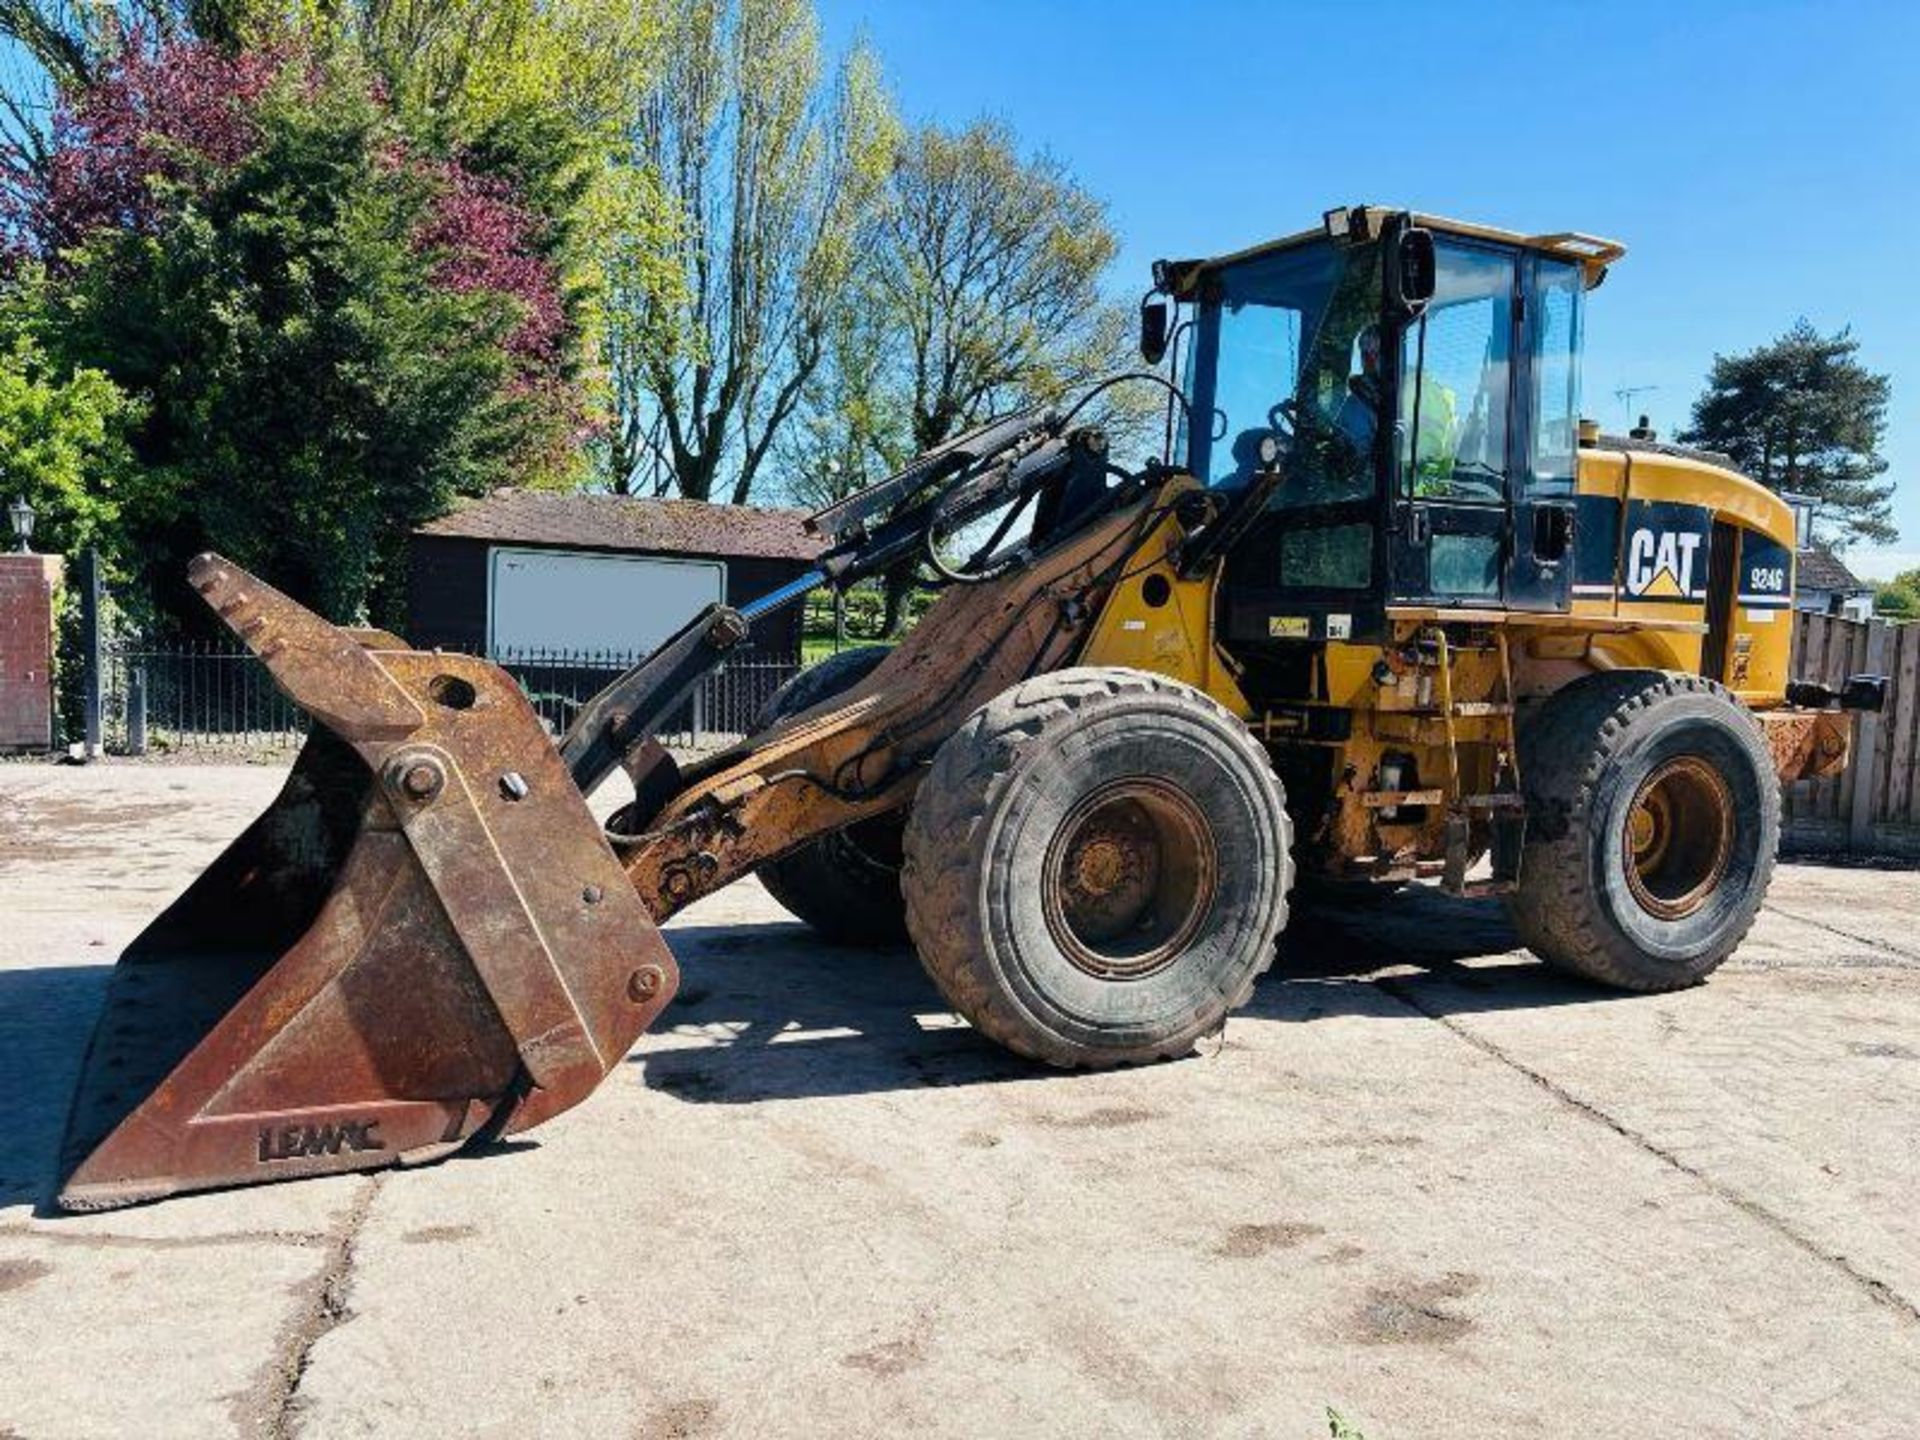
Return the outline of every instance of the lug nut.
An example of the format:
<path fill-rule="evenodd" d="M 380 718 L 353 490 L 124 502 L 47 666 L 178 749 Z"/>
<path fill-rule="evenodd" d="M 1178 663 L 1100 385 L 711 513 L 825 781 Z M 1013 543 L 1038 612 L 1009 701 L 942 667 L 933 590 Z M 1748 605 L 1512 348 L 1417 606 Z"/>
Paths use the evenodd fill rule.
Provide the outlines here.
<path fill-rule="evenodd" d="M 402 776 L 402 789 L 411 797 L 417 800 L 429 800 L 438 793 L 443 783 L 443 777 L 439 767 L 423 760 L 408 767 Z"/>

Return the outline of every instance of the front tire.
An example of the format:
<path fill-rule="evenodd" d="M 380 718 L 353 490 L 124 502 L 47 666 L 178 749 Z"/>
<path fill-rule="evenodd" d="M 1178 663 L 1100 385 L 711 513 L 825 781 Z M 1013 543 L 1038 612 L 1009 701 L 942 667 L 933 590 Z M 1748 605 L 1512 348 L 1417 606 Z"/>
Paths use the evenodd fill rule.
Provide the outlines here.
<path fill-rule="evenodd" d="M 1077 668 L 1022 682 L 977 711 L 943 744 L 917 794 L 905 837 L 907 923 L 924 965 L 950 1004 L 982 1033 L 1023 1056 L 1060 1066 L 1106 1066 L 1185 1054 L 1249 997 L 1255 978 L 1272 963 L 1292 875 L 1290 826 L 1273 766 L 1243 724 L 1200 691 L 1150 674 L 1119 668 Z"/>
<path fill-rule="evenodd" d="M 1552 696 L 1520 736 L 1520 766 L 1528 817 L 1518 888 L 1508 904 L 1521 941 L 1554 966 L 1597 982 L 1638 992 L 1670 991 L 1699 983 L 1733 953 L 1750 929 L 1770 883 L 1779 840 L 1780 792 L 1777 771 L 1756 722 L 1723 687 L 1697 675 L 1632 670 L 1584 677 Z"/>

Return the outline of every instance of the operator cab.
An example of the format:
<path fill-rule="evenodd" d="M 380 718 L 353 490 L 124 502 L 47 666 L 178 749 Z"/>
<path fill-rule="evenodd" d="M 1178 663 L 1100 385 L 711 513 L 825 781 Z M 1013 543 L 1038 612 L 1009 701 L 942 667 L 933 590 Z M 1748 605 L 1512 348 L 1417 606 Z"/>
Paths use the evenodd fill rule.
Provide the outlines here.
<path fill-rule="evenodd" d="M 1170 456 L 1202 481 L 1234 520 L 1220 618 L 1221 638 L 1237 651 L 1288 641 L 1371 640 L 1385 633 L 1388 607 L 1562 611 L 1569 608 L 1583 299 L 1624 248 L 1582 236 L 1527 237 L 1376 208 L 1329 211 L 1323 228 L 1220 259 L 1156 264 L 1156 291 L 1186 309 L 1172 335 L 1184 406 Z M 1142 337 L 1170 329 L 1163 303 L 1149 296 Z"/>

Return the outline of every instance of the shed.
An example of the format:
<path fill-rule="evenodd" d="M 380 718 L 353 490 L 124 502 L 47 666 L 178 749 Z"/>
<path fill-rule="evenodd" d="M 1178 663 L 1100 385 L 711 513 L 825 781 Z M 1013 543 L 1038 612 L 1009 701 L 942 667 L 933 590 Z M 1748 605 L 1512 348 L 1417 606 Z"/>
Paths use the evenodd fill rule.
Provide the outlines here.
<path fill-rule="evenodd" d="M 588 651 L 636 654 L 650 650 L 713 600 L 740 606 L 803 574 L 820 552 L 820 543 L 801 528 L 806 511 L 711 504 L 685 500 L 505 489 L 468 501 L 412 532 L 409 545 L 408 638 L 416 646 L 467 650 L 501 658 Z M 751 637 L 756 650 L 770 658 L 798 658 L 802 609 L 797 605 L 762 620 Z"/>
<path fill-rule="evenodd" d="M 1794 606 L 1797 610 L 1836 615 L 1858 620 L 1872 618 L 1874 587 L 1861 580 L 1825 545 L 1814 543 L 1801 547 L 1796 558 Z"/>

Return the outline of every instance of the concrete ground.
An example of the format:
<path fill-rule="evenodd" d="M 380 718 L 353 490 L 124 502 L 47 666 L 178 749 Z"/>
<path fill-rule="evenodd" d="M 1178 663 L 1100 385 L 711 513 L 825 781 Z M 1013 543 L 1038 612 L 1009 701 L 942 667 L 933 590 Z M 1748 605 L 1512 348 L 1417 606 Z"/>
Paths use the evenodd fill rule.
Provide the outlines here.
<path fill-rule="evenodd" d="M 0 1142 L 0 1436 L 425 1435 L 1327 1435 L 1329 1406 L 1371 1439 L 1459 1435 L 1901 1436 L 1920 1425 L 1920 874 L 1786 865 L 1749 944 L 1708 986 L 1672 997 L 1622 998 L 1558 979 L 1516 949 L 1498 909 L 1417 897 L 1290 929 L 1279 966 L 1220 1041 L 1186 1062 L 1100 1075 L 1038 1075 L 957 1026 L 907 953 L 855 954 L 817 944 L 750 882 L 701 904 L 670 927 L 684 988 L 662 1023 L 591 1101 L 502 1151 L 415 1171 L 241 1190 L 90 1217 L 43 1216 L 65 1103 L 116 950 L 270 798 L 280 774 L 267 768 L 0 767 L 0 1057 L 9 1086 Z"/>

